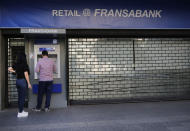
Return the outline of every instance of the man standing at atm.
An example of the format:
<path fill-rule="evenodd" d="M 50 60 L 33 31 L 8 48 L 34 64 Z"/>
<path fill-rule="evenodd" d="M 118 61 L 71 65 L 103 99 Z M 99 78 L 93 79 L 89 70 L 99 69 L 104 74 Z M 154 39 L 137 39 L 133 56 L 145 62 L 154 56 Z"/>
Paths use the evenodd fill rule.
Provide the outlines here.
<path fill-rule="evenodd" d="M 45 107 L 45 112 L 51 111 L 50 110 L 51 93 L 52 89 L 53 83 L 53 73 L 56 72 L 56 67 L 54 61 L 52 59 L 48 58 L 48 51 L 44 50 L 42 52 L 42 59 L 39 60 L 36 66 L 35 71 L 35 72 L 40 74 L 38 74 L 39 78 L 39 85 L 38 89 L 37 104 L 36 108 L 33 108 L 34 111 L 41 111 L 41 108 L 43 99 L 43 95 L 45 92 L 46 96 Z"/>

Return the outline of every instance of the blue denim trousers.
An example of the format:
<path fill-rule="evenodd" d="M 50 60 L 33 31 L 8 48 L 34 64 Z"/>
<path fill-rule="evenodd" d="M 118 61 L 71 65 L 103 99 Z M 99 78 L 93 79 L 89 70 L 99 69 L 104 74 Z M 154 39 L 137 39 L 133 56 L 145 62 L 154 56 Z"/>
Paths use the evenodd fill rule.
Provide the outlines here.
<path fill-rule="evenodd" d="M 17 79 L 16 81 L 16 85 L 18 93 L 18 108 L 20 113 L 23 111 L 25 100 L 26 95 L 27 91 L 27 83 L 25 79 Z"/>
<path fill-rule="evenodd" d="M 39 81 L 38 91 L 37 106 L 36 107 L 37 109 L 41 109 L 43 99 L 43 95 L 46 94 L 45 108 L 49 108 L 50 107 L 51 95 L 52 91 L 53 81 Z"/>

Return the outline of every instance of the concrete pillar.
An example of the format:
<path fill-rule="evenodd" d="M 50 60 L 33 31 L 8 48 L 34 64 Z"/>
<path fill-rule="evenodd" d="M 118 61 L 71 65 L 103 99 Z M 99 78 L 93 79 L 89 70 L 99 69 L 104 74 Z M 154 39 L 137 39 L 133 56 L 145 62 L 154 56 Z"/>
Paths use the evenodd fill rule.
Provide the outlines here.
<path fill-rule="evenodd" d="M 0 110 L 2 110 L 5 106 L 5 42 L 4 44 L 2 36 L 2 32 L 0 29 Z"/>
<path fill-rule="evenodd" d="M 1 38 L 1 29 L 0 31 L 0 110 L 2 107 L 2 97 L 1 99 L 2 95 L 1 91 L 2 92 L 1 90 L 2 88 L 1 85 L 2 81 L 1 78 L 2 80 L 2 76 L 1 73 L 2 75 L 1 66 L 2 64 L 1 59 L 1 55 L 2 57 L 1 52 L 1 45 L 2 47 L 1 43 L 2 45 Z"/>

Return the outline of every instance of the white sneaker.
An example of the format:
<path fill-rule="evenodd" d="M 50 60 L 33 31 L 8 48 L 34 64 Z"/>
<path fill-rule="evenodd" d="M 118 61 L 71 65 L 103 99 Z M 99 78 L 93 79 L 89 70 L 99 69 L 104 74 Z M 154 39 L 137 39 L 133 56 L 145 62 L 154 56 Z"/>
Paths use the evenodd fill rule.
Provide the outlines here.
<path fill-rule="evenodd" d="M 23 113 L 28 114 L 28 112 L 25 112 L 23 109 Z"/>
<path fill-rule="evenodd" d="M 46 112 L 50 112 L 50 109 L 49 108 L 45 108 L 44 111 Z"/>
<path fill-rule="evenodd" d="M 18 112 L 17 116 L 18 118 L 23 117 L 28 117 L 28 112 L 24 112 L 24 111 L 20 113 Z"/>

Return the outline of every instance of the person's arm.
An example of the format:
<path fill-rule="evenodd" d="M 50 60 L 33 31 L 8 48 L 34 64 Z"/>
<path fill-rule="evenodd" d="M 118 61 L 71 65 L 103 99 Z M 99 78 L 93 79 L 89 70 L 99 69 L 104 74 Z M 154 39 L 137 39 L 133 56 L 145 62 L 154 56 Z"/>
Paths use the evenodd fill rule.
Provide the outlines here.
<path fill-rule="evenodd" d="M 11 67 L 9 67 L 8 70 L 9 71 L 13 73 L 15 73 L 15 70 Z"/>
<path fill-rule="evenodd" d="M 24 72 L 25 78 L 28 84 L 28 88 L 32 88 L 31 84 L 30 83 L 28 71 L 26 71 Z"/>

